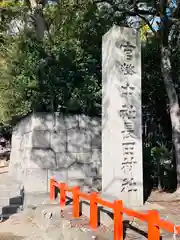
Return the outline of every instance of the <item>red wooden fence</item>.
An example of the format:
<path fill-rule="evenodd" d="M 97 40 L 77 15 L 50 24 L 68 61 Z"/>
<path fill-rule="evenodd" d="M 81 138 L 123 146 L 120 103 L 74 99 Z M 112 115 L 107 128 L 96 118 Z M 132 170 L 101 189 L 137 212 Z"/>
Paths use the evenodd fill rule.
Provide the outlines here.
<path fill-rule="evenodd" d="M 146 213 L 137 212 L 133 210 L 123 207 L 123 203 L 121 200 L 117 200 L 112 203 L 104 200 L 99 197 L 97 192 L 93 192 L 88 194 L 81 192 L 79 187 L 70 188 L 64 183 L 57 183 L 53 177 L 50 181 L 50 199 L 53 200 L 55 199 L 55 188 L 59 188 L 60 192 L 60 206 L 64 206 L 66 202 L 66 192 L 71 192 L 73 197 L 73 218 L 80 218 L 80 199 L 84 199 L 90 201 L 90 220 L 89 224 L 92 229 L 96 229 L 98 226 L 98 204 L 104 206 L 113 210 L 114 216 L 114 240 L 123 240 L 123 214 L 134 217 L 143 221 L 147 222 L 148 226 L 148 240 L 160 240 L 160 229 L 162 229 L 177 235 L 180 235 L 180 226 L 177 226 L 170 222 L 160 219 L 159 213 L 155 210 L 151 210 Z"/>

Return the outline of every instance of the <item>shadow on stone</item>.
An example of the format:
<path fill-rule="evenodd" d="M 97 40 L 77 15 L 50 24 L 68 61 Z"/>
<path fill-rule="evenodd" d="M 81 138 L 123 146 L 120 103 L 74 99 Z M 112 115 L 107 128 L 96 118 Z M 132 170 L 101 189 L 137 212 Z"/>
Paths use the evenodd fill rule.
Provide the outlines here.
<path fill-rule="evenodd" d="M 23 195 L 19 196 L 13 197 L 9 199 L 9 205 L 4 206 L 3 205 L 1 214 L 2 222 L 3 222 L 7 220 L 10 216 L 19 212 L 20 212 L 23 205 L 24 200 L 24 196 Z"/>
<path fill-rule="evenodd" d="M 39 113 L 26 117 L 14 127 L 12 138 L 12 147 L 10 165 L 9 171 L 12 176 L 20 181 L 24 187 L 26 194 L 30 192 L 49 192 L 49 181 L 52 176 L 59 182 L 66 182 L 67 184 L 72 186 L 83 185 L 94 186 L 94 180 L 101 178 L 101 118 L 93 118 L 83 115 L 65 115 L 58 113 L 51 114 L 43 113 Z"/>

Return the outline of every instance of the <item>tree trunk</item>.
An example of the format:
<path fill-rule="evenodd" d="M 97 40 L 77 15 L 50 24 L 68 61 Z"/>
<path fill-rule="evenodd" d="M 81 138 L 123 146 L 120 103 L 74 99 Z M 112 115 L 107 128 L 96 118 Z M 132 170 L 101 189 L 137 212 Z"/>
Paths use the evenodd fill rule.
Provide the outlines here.
<path fill-rule="evenodd" d="M 29 0 L 29 1 L 31 8 L 32 9 L 36 9 L 37 8 L 37 4 L 36 0 Z"/>
<path fill-rule="evenodd" d="M 33 15 L 33 16 L 35 23 L 36 34 L 39 39 L 42 40 L 44 36 L 44 33 L 47 27 L 46 26 L 45 20 L 42 13 L 42 7 L 44 7 L 40 4 L 37 4 L 37 1 L 35 0 L 29 0 L 30 7 L 32 11 Z"/>
<path fill-rule="evenodd" d="M 161 67 L 162 75 L 169 102 L 170 117 L 172 126 L 172 140 L 174 145 L 176 161 L 177 179 L 178 188 L 180 185 L 180 111 L 178 98 L 174 84 L 172 79 L 171 72 L 170 51 L 168 47 L 169 46 L 163 46 L 162 44 L 161 49 Z"/>

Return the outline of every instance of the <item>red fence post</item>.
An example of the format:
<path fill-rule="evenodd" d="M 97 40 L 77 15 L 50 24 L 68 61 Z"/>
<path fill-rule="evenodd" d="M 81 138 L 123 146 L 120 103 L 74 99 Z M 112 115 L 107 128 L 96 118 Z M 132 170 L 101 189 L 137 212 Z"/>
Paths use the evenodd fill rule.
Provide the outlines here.
<path fill-rule="evenodd" d="M 160 219 L 158 211 L 154 210 L 150 210 L 149 212 L 148 221 L 148 240 L 160 240 L 160 230 L 158 226 L 159 220 Z"/>
<path fill-rule="evenodd" d="M 54 184 L 55 180 L 56 179 L 52 178 L 50 180 L 50 200 L 55 200 L 55 188 Z"/>
<path fill-rule="evenodd" d="M 123 202 L 120 200 L 116 200 L 114 203 L 114 240 L 123 240 Z"/>
<path fill-rule="evenodd" d="M 72 195 L 73 193 L 73 217 L 75 218 L 79 218 L 80 216 L 80 209 L 79 196 L 80 188 L 78 187 L 74 187 L 73 190 Z"/>
<path fill-rule="evenodd" d="M 61 183 L 59 184 L 60 190 L 60 206 L 63 207 L 65 206 L 66 200 L 66 184 L 65 183 Z"/>
<path fill-rule="evenodd" d="M 97 197 L 98 193 L 94 192 L 92 194 L 91 192 L 90 199 L 90 227 L 94 229 L 96 229 L 98 226 L 98 210 Z"/>

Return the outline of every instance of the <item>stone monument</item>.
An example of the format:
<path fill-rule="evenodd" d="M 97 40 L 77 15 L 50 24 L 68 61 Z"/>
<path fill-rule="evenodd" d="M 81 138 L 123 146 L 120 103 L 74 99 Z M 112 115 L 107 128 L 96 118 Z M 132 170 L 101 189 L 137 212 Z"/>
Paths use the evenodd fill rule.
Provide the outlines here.
<path fill-rule="evenodd" d="M 131 28 L 114 26 L 103 36 L 102 47 L 102 88 L 103 92 L 102 101 L 102 188 L 103 192 L 122 200 L 127 205 L 132 207 L 143 205 L 143 176 L 142 153 L 142 139 L 141 120 L 142 116 L 141 109 L 141 53 L 140 38 L 138 32 Z"/>
<path fill-rule="evenodd" d="M 45 193 L 49 191 L 49 181 L 52 176 L 59 182 L 65 182 L 70 186 L 87 186 L 91 187 L 101 180 L 101 119 L 97 117 L 90 117 L 81 114 L 75 115 L 70 115 L 58 113 L 41 113 L 43 112 L 31 114 L 23 119 L 14 127 L 12 137 L 12 146 L 10 160 L 9 173 L 14 179 L 19 181 L 24 188 L 25 193 Z"/>

